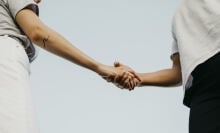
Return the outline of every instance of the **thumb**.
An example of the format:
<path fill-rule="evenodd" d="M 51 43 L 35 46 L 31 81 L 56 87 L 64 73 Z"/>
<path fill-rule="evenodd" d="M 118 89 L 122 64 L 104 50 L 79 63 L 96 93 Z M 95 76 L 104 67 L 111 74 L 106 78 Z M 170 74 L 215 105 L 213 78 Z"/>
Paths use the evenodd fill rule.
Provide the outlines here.
<path fill-rule="evenodd" d="M 114 61 L 114 67 L 120 67 L 121 66 L 120 62 L 116 61 L 115 63 Z"/>
<path fill-rule="evenodd" d="M 34 0 L 37 4 L 41 2 L 41 0 Z"/>
<path fill-rule="evenodd" d="M 127 67 L 127 66 L 117 61 L 115 62 L 114 63 L 114 67 Z"/>

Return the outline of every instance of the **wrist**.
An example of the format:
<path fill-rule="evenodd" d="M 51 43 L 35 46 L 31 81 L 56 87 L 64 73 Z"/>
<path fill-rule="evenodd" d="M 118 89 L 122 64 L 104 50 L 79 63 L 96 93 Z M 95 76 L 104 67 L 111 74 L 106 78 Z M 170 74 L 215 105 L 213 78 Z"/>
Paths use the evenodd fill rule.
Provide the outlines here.
<path fill-rule="evenodd" d="M 137 75 L 140 79 L 140 81 L 138 85 L 136 86 L 140 87 L 144 85 L 144 75 L 141 73 L 137 73 Z"/>
<path fill-rule="evenodd" d="M 105 65 L 101 64 L 102 63 L 97 63 L 93 69 L 93 71 L 100 75 L 104 74 L 103 73 L 103 69 Z"/>

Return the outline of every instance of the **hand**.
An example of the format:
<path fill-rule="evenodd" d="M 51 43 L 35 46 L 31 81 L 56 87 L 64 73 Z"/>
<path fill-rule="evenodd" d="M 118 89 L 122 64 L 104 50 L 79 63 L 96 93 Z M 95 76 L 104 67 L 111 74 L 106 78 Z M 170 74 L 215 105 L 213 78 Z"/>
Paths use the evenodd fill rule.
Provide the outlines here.
<path fill-rule="evenodd" d="M 37 4 L 41 2 L 41 0 L 34 0 Z"/>
<path fill-rule="evenodd" d="M 115 67 L 103 65 L 102 64 L 99 68 L 99 72 L 98 70 L 99 75 L 103 77 L 106 81 L 114 83 L 117 87 L 124 89 L 124 88 L 129 90 L 133 90 L 134 88 L 140 80 L 138 76 L 136 75 L 135 74 L 132 69 L 128 69 L 123 67 Z M 120 81 L 120 79 L 124 79 L 123 81 Z M 123 82 L 123 84 L 121 83 L 119 82 Z M 125 76 L 126 77 L 126 81 L 125 78 Z"/>
<path fill-rule="evenodd" d="M 123 89 L 124 88 L 128 88 L 129 84 L 132 84 L 133 87 L 131 88 L 129 88 L 129 90 L 133 90 L 134 88 L 134 87 L 138 86 L 141 82 L 141 80 L 134 70 L 133 70 L 129 67 L 118 62 L 115 62 L 114 65 L 116 68 L 123 69 L 125 72 L 126 70 L 126 72 L 120 75 L 119 75 L 116 77 L 114 82 L 119 85 L 119 87 Z"/>

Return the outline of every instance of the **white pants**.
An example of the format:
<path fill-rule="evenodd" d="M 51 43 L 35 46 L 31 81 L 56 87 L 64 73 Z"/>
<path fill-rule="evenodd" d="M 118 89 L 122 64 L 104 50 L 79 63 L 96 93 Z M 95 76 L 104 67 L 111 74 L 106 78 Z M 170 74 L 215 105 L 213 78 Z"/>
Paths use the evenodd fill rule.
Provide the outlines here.
<path fill-rule="evenodd" d="M 39 133 L 38 125 L 36 121 L 36 117 L 32 101 L 32 96 L 29 78 L 29 74 L 30 66 L 28 58 L 22 45 L 16 40 L 6 36 L 0 36 L 0 133 Z"/>

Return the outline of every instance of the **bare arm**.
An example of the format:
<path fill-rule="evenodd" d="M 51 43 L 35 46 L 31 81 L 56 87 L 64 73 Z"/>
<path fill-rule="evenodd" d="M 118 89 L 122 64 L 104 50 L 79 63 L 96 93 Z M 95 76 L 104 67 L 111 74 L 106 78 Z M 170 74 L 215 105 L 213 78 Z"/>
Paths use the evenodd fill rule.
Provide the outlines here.
<path fill-rule="evenodd" d="M 140 86 L 162 86 L 164 87 L 169 86 L 173 86 L 181 83 L 182 82 L 181 73 L 181 69 L 179 55 L 178 53 L 177 53 L 172 56 L 173 63 L 172 68 L 168 69 L 166 69 L 150 73 L 140 73 L 138 74 L 141 79 L 141 83 Z"/>
<path fill-rule="evenodd" d="M 117 69 L 113 67 L 104 65 L 91 58 L 72 45 L 72 44 L 59 34 L 54 31 L 41 22 L 41 21 L 31 10 L 27 9 L 22 9 L 16 16 L 16 20 L 20 27 L 31 40 L 34 43 L 40 47 L 56 55 L 68 60 L 69 61 L 74 63 L 91 70 L 97 73 L 103 77 L 105 79 L 114 79 L 115 76 L 120 75 L 128 71 L 124 69 Z M 133 73 L 129 78 L 131 80 L 132 80 L 139 77 Z M 132 88 L 135 86 L 132 84 L 128 87 Z M 138 81 L 136 80 L 136 82 L 140 82 Z"/>
<path fill-rule="evenodd" d="M 87 68 L 93 71 L 97 71 L 98 67 L 102 64 L 100 64 L 94 60 L 83 53 L 64 38 L 60 35 L 42 23 L 40 19 L 30 10 L 28 9 L 24 9 L 19 12 L 16 17 L 16 20 L 19 25 L 25 33 L 31 40 L 34 43 L 44 49 L 59 56 L 79 65 Z"/>

